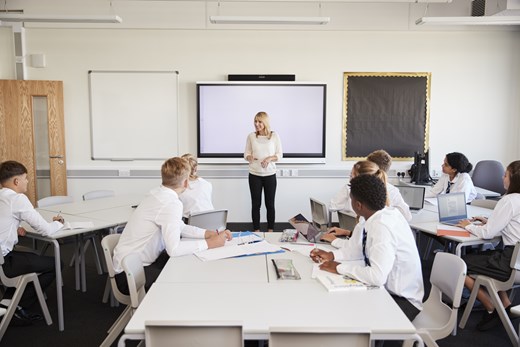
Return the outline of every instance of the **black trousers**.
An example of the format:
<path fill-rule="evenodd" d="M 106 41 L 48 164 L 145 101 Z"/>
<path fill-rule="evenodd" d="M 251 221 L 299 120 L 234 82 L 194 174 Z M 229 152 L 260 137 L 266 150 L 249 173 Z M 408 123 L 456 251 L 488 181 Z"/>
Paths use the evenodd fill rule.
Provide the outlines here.
<path fill-rule="evenodd" d="M 144 267 L 145 274 L 146 280 L 145 286 L 145 290 L 148 291 L 151 286 L 156 280 L 169 259 L 169 257 L 166 251 L 163 251 L 159 256 L 154 263 Z M 125 272 L 120 272 L 122 273 L 116 274 L 115 278 L 118 288 L 122 294 L 129 295 L 129 289 L 127 280 Z"/>
<path fill-rule="evenodd" d="M 398 305 L 410 321 L 414 321 L 413 320 L 420 312 L 420 310 L 418 309 L 411 303 L 406 298 L 395 295 L 391 295 L 394 300 Z"/>
<path fill-rule="evenodd" d="M 251 212 L 254 230 L 260 230 L 260 211 L 262 196 L 262 190 L 264 190 L 264 196 L 267 213 L 267 217 L 268 229 L 274 229 L 275 219 L 275 198 L 277 182 L 275 174 L 268 176 L 257 176 L 250 173 L 249 176 L 249 182 L 252 204 L 252 208 Z"/>
<path fill-rule="evenodd" d="M 34 272 L 39 273 L 38 278 L 43 291 L 45 291 L 52 283 L 55 279 L 56 275 L 55 270 L 55 261 L 54 257 L 46 256 L 41 256 L 33 253 L 16 251 L 13 250 L 4 257 L 5 261 L 2 267 L 7 277 L 14 277 L 25 274 Z M 26 288 L 18 305 L 24 308 L 30 307 L 38 300 L 33 283 L 29 283 Z M 3 297 L 3 299 L 11 299 L 15 292 L 16 288 L 7 288 Z"/>

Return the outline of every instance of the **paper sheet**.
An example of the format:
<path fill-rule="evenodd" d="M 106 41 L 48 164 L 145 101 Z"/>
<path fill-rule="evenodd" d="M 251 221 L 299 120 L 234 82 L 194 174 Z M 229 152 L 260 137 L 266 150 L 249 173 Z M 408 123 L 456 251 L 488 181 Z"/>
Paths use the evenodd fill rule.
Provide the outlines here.
<path fill-rule="evenodd" d="M 94 227 L 94 223 L 90 221 L 86 222 L 65 222 L 63 228 L 61 229 L 65 230 L 74 229 L 79 229 L 92 228 Z"/>
<path fill-rule="evenodd" d="M 203 261 L 215 260 L 247 255 L 273 253 L 282 251 L 280 247 L 271 244 L 264 240 L 264 241 L 240 245 L 236 244 L 229 244 L 232 242 L 227 242 L 225 247 L 215 248 L 197 252 L 194 254 Z"/>

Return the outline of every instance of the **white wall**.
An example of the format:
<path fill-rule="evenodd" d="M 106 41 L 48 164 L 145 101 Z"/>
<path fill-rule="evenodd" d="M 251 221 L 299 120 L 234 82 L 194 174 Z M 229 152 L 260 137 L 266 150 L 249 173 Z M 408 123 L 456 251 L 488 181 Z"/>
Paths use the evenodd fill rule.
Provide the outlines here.
<path fill-rule="evenodd" d="M 328 86 L 327 109 L 327 161 L 326 165 L 294 166 L 301 170 L 316 169 L 324 171 L 338 169 L 349 170 L 353 162 L 341 162 L 341 139 L 343 72 L 351 71 L 384 72 L 432 72 L 431 98 L 430 141 L 432 169 L 439 171 L 443 157 L 447 152 L 462 151 L 474 163 L 484 159 L 496 159 L 505 164 L 520 157 L 519 131 L 520 127 L 520 33 L 515 31 L 391 31 L 218 30 L 68 29 L 32 28 L 26 30 L 27 54 L 42 53 L 46 56 L 47 68 L 28 68 L 28 79 L 64 80 L 66 138 L 68 169 L 88 170 L 97 169 L 159 169 L 160 162 L 129 162 L 119 163 L 90 160 L 90 143 L 88 91 L 88 70 L 178 70 L 180 74 L 180 153 L 196 152 L 196 81 L 223 81 L 228 74 L 252 73 L 273 74 L 294 73 L 299 81 L 325 81 Z M 283 222 L 298 212 L 309 213 L 308 197 L 313 196 L 326 201 L 339 189 L 345 179 L 330 177 L 280 177 L 277 194 L 277 222 Z M 230 222 L 249 221 L 249 193 L 246 178 L 209 178 L 214 187 L 215 207 L 230 209 Z M 159 179 L 99 179 L 69 178 L 69 193 L 79 198 L 87 190 L 115 187 L 118 192 L 145 192 L 158 183 Z M 0 31 L 0 78 L 12 78 L 12 39 L 4 27 Z M 410 163 L 396 162 L 393 167 L 401 172 L 409 168 Z M 154 134 L 142 134 L 147 138 Z"/>

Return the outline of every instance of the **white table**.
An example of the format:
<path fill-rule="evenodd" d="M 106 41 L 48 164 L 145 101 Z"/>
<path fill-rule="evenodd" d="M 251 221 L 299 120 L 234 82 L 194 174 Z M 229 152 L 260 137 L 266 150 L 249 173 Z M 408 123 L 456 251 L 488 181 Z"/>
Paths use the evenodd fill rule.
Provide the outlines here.
<path fill-rule="evenodd" d="M 410 221 L 410 227 L 426 234 L 435 235 L 437 234 L 437 227 L 439 223 L 437 206 L 425 203 L 425 207 L 421 211 L 412 214 L 412 221 Z M 452 236 L 447 235 L 441 237 L 447 240 L 456 243 L 455 253 L 457 256 L 461 256 L 462 247 L 464 247 L 499 241 L 500 237 L 493 238 L 492 240 L 480 238 L 470 234 L 470 237 Z M 488 216 L 491 214 L 491 210 L 477 206 L 467 205 L 468 217 L 477 216 Z"/>
<path fill-rule="evenodd" d="M 51 206 L 37 209 L 40 214 L 47 220 L 52 220 L 52 217 L 60 213 L 67 222 L 93 222 L 93 227 L 88 228 L 65 230 L 61 230 L 50 236 L 43 236 L 33 231 L 26 223 L 22 225 L 26 228 L 28 237 L 48 242 L 53 244 L 55 259 L 58 315 L 58 324 L 60 332 L 64 330 L 63 297 L 62 291 L 61 262 L 61 257 L 59 239 L 71 236 L 76 237 L 76 255 L 75 270 L 76 290 L 86 291 L 85 249 L 83 239 L 83 235 L 86 233 L 114 227 L 126 223 L 134 209 L 130 206 L 137 205 L 142 199 L 143 195 L 123 195 L 118 196 Z"/>
<path fill-rule="evenodd" d="M 204 262 L 193 256 L 170 259 L 163 272 L 152 286 L 125 329 L 125 333 L 119 341 L 119 346 L 124 346 L 127 339 L 144 339 L 144 325 L 146 320 L 213 321 L 242 321 L 245 339 L 268 339 L 269 327 L 307 328 L 320 331 L 345 331 L 346 326 L 357 332 L 361 331 L 370 333 L 372 339 L 414 339 L 423 345 L 413 326 L 385 289 L 366 290 L 330 293 L 318 282 L 310 278 L 313 263 L 310 258 L 295 252 L 254 256 Z M 272 269 L 271 258 L 291 258 L 303 280 L 277 280 Z M 276 242 L 280 235 L 267 233 L 266 238 Z M 244 274 L 248 272 L 255 272 L 255 274 Z"/>

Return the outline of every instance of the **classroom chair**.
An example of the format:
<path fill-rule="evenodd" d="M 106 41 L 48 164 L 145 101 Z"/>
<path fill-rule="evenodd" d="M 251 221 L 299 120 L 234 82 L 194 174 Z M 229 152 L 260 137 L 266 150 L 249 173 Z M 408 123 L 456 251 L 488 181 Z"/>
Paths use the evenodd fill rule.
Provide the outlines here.
<path fill-rule="evenodd" d="M 353 347 L 367 347 L 371 345 L 369 332 L 348 331 L 346 327 L 344 332 L 332 331 L 317 331 L 311 328 L 279 327 L 269 329 L 269 347 L 342 347 L 346 346 Z"/>
<path fill-rule="evenodd" d="M 111 190 L 93 190 L 95 191 L 90 191 L 86 193 L 82 196 L 84 201 L 102 198 L 111 197 L 115 196 L 115 191 Z"/>
<path fill-rule="evenodd" d="M 70 203 L 74 202 L 74 198 L 71 196 L 50 196 L 38 200 L 37 203 L 37 207 L 40 208 L 62 204 Z"/>
<path fill-rule="evenodd" d="M 209 230 L 221 230 L 226 229 L 227 222 L 228 210 L 226 209 L 221 209 L 219 210 L 214 210 L 197 212 L 192 214 L 188 217 L 188 225 L 190 225 Z"/>
<path fill-rule="evenodd" d="M 326 204 L 311 197 L 310 200 L 310 204 L 312 217 L 312 221 L 314 225 L 324 231 L 331 225 L 331 217 L 328 208 Z"/>
<path fill-rule="evenodd" d="M 481 286 L 486 289 L 509 337 L 513 345 L 517 344 L 518 336 L 498 295 L 498 291 L 506 291 L 512 289 L 514 285 L 520 284 L 520 257 L 520 242 L 515 245 L 515 246 L 510 265 L 512 269 L 511 275 L 509 279 L 505 281 L 501 281 L 482 275 L 475 276 L 475 283 L 461 320 L 458 326 L 462 329 L 464 329 L 473 307 L 478 291 Z"/>
<path fill-rule="evenodd" d="M 205 347 L 221 346 L 232 347 L 244 347 L 244 340 L 241 322 L 208 322 L 170 321 L 145 321 L 145 343 L 146 347 L 169 347 L 173 345 L 178 346 Z"/>
<path fill-rule="evenodd" d="M 479 199 L 477 200 L 473 200 L 470 204 L 473 206 L 483 207 L 484 208 L 491 209 L 491 210 L 495 208 L 495 207 L 498 202 L 497 200 L 483 199 Z"/>
<path fill-rule="evenodd" d="M 41 287 L 38 277 L 36 273 L 30 273 L 11 278 L 6 276 L 3 270 L 4 258 L 2 252 L 0 252 L 0 280 L 1 284 L 7 287 L 11 287 L 16 288 L 15 292 L 7 309 L 0 323 L 0 342 L 3 337 L 8 326 L 17 308 L 19 302 L 24 292 L 27 285 L 32 282 L 34 286 L 47 325 L 51 325 L 52 321 Z"/>
<path fill-rule="evenodd" d="M 456 327 L 459 308 L 467 269 L 464 261 L 455 255 L 449 253 L 439 252 L 435 257 L 430 277 L 431 289 L 428 299 L 423 303 L 423 309 L 412 322 L 416 328 L 418 333 L 428 347 L 438 347 L 437 340 L 447 337 Z M 414 344 L 409 341 L 405 341 L 404 347 L 410 347 Z M 444 303 L 443 298 L 449 299 L 451 303 Z"/>
<path fill-rule="evenodd" d="M 108 335 L 100 346 L 111 346 L 118 336 L 123 330 L 131 318 L 132 312 L 131 300 L 130 295 L 126 295 L 120 292 L 117 286 L 113 264 L 113 251 L 120 238 L 121 234 L 111 234 L 106 236 L 102 239 L 101 243 L 107 266 L 108 275 L 103 302 L 107 302 L 109 296 L 114 297 L 118 302 L 127 306 L 108 331 Z"/>
<path fill-rule="evenodd" d="M 496 192 L 502 195 L 505 193 L 505 189 L 503 185 L 503 178 L 505 170 L 503 166 L 500 162 L 493 160 L 485 160 L 477 162 L 473 170 L 472 179 L 474 186 L 486 189 L 491 191 Z"/>
<path fill-rule="evenodd" d="M 513 315 L 518 316 L 520 316 L 520 305 L 516 305 L 516 306 L 511 307 L 510 311 Z M 520 339 L 519 337 L 517 344 L 515 344 L 519 347 L 520 347 Z M 519 328 L 519 333 L 520 331 L 520 326 Z M 520 332 L 519 335 L 520 337 Z"/>

